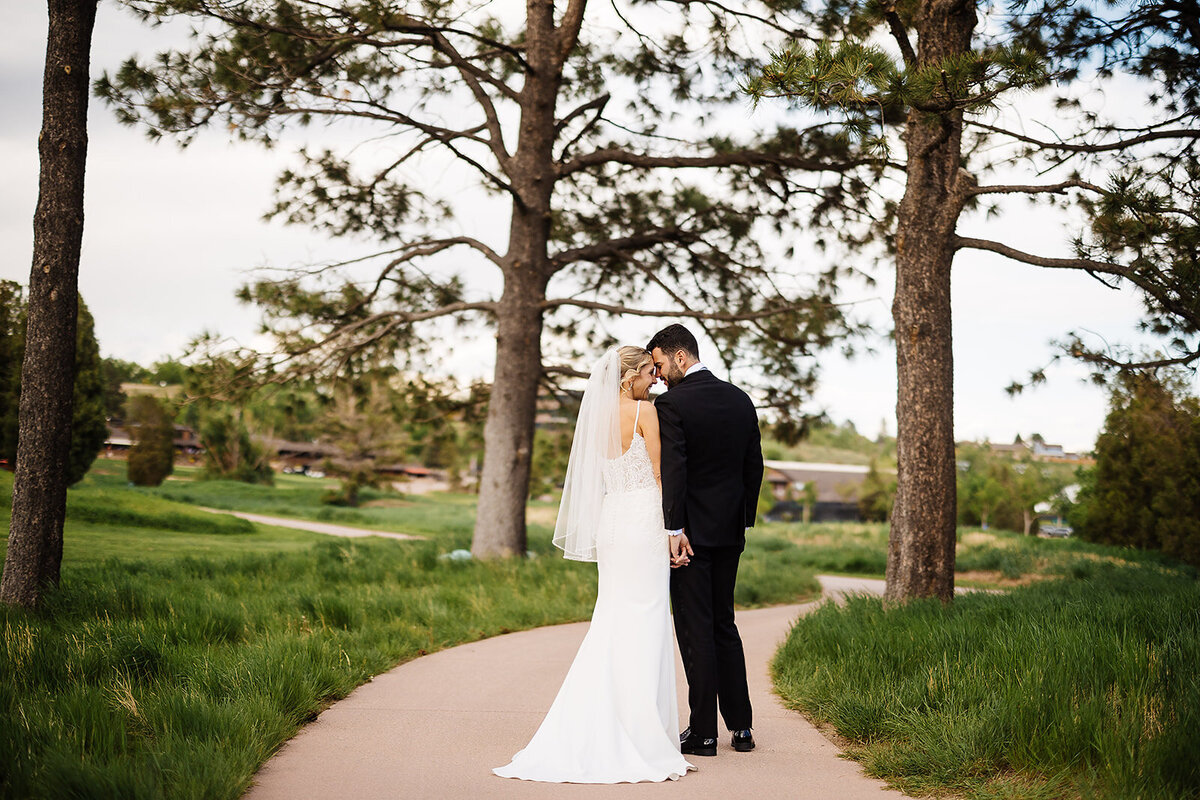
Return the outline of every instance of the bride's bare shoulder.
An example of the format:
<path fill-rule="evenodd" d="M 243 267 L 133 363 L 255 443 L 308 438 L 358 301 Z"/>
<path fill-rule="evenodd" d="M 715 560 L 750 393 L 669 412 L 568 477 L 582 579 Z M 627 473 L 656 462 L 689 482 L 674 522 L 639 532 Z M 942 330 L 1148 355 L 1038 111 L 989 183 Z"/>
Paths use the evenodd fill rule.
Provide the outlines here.
<path fill-rule="evenodd" d="M 640 418 L 642 422 L 642 427 L 651 426 L 649 427 L 657 431 L 658 423 L 658 413 L 652 402 L 642 402 Z"/>

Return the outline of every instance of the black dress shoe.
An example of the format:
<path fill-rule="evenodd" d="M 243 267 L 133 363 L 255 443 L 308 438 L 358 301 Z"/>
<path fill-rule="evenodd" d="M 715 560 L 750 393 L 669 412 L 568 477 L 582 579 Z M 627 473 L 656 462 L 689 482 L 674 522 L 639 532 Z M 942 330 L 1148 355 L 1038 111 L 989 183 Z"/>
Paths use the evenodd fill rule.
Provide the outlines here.
<path fill-rule="evenodd" d="M 747 729 L 732 732 L 732 746 L 735 751 L 742 752 L 747 752 L 753 750 L 755 745 L 751 730 Z"/>
<path fill-rule="evenodd" d="M 716 738 L 705 738 L 693 735 L 689 727 L 680 735 L 681 750 L 682 754 L 688 755 L 705 756 L 716 756 L 717 742 Z"/>

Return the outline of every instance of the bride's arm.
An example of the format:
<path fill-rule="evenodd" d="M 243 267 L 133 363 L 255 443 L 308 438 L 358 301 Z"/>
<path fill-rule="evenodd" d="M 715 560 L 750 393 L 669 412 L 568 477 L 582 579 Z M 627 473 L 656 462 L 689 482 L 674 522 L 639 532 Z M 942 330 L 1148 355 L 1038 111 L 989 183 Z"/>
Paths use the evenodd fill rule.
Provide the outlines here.
<path fill-rule="evenodd" d="M 639 419 L 639 427 L 646 445 L 655 478 L 661 491 L 661 445 L 659 423 L 657 412 L 652 403 L 642 403 L 646 407 L 642 409 Z"/>

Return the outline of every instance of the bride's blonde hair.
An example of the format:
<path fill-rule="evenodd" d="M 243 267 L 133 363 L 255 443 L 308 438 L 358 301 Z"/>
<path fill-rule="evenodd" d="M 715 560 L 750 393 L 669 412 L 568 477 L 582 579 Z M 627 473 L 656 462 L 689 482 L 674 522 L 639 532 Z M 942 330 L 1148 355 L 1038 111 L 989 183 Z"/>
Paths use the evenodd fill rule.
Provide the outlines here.
<path fill-rule="evenodd" d="M 643 348 L 635 346 L 621 346 L 618 351 L 620 362 L 621 378 L 619 382 L 623 391 L 645 364 L 651 361 L 651 354 Z"/>

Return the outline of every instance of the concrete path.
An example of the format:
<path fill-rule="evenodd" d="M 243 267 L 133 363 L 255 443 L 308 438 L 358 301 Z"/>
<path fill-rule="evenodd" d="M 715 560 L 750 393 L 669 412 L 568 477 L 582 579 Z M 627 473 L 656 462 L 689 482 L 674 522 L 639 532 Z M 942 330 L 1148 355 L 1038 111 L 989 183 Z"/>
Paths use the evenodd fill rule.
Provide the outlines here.
<path fill-rule="evenodd" d="M 402 540 L 420 540 L 424 538 L 414 535 L 375 530 L 299 519 L 275 517 L 245 512 L 198 507 L 210 513 L 231 515 L 259 524 L 303 530 L 340 537 L 355 538 L 374 536 Z"/>
<path fill-rule="evenodd" d="M 699 769 L 676 782 L 609 786 L 535 783 L 495 777 L 490 768 L 504 764 L 529 741 L 550 705 L 586 631 L 587 623 L 554 626 L 501 636 L 418 658 L 371 680 L 321 714 L 261 768 L 246 798 L 252 800 L 415 798 L 560 798 L 671 797 L 690 800 L 751 797 L 826 800 L 850 800 L 905 797 L 868 777 L 798 713 L 785 709 L 772 691 L 767 665 L 795 619 L 819 605 L 811 603 L 739 612 L 738 623 L 745 645 L 758 748 L 750 753 L 735 753 L 724 735 L 715 758 L 690 758 Z M 833 591 L 873 591 L 883 583 L 835 578 Z M 680 710 L 686 715 L 686 684 L 679 666 Z"/>

